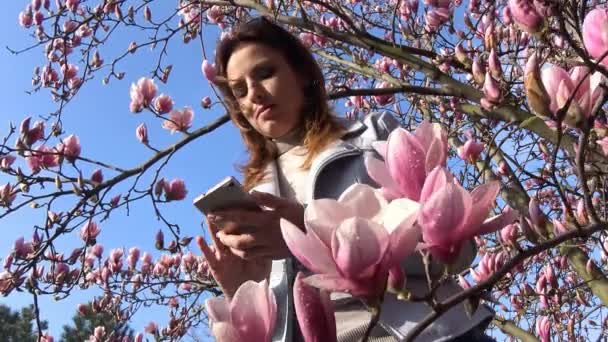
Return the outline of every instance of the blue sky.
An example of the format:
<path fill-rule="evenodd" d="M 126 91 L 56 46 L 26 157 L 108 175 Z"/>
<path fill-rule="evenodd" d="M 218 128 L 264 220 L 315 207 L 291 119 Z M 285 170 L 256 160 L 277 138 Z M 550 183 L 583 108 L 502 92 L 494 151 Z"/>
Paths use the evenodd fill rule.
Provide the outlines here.
<path fill-rule="evenodd" d="M 170 135 L 150 113 L 131 114 L 128 109 L 130 84 L 143 76 L 147 76 L 156 64 L 158 52 L 143 48 L 119 64 L 118 69 L 127 73 L 122 81 L 112 80 L 109 85 L 103 86 L 101 80 L 107 69 L 96 75 L 64 110 L 64 129 L 67 134 L 76 134 L 81 138 L 82 155 L 125 168 L 132 168 L 150 158 L 152 154 L 135 139 L 135 128 L 143 121 L 148 126 L 151 144 L 157 148 L 165 148 L 179 139 L 179 135 Z M 187 235 L 200 234 L 202 216 L 191 204 L 193 198 L 226 175 L 237 175 L 234 165 L 245 157 L 237 131 L 231 125 L 226 125 L 211 134 L 201 138 L 178 152 L 160 174 L 167 179 L 178 177 L 185 179 L 189 192 L 184 201 L 164 205 L 162 209 L 167 219 L 178 224 Z M 0 136 L 6 136 L 9 120 L 17 125 L 26 116 L 45 116 L 57 108 L 47 89 L 31 95 L 25 92 L 31 89 L 30 77 L 35 67 L 44 64 L 43 48 L 39 47 L 17 56 L 11 54 L 4 46 L 18 51 L 36 42 L 30 35 L 34 31 L 21 28 L 16 19 L 29 1 L 6 1 L 0 15 L 0 73 L 5 81 L 0 83 L 3 104 L 0 108 Z M 198 105 L 203 96 L 212 94 L 200 70 L 202 59 L 200 42 L 195 42 L 185 45 L 178 38 L 170 45 L 167 61 L 174 66 L 168 84 L 157 83 L 159 90 L 172 96 L 175 102 L 175 109 L 190 105 L 195 111 L 194 128 L 201 127 L 224 113 L 222 107 L 216 106 L 206 111 Z M 97 241 L 104 245 L 107 254 L 111 248 L 137 246 L 144 250 L 154 251 L 154 234 L 163 225 L 156 218 L 149 202 L 143 201 L 130 207 L 129 216 L 124 208 L 114 212 L 109 220 L 101 223 L 102 232 Z M 27 208 L 0 221 L 0 250 L 3 255 L 10 250 L 14 240 L 20 236 L 30 239 L 33 225 L 43 223 L 44 211 Z M 70 321 L 78 304 L 92 298 L 91 291 L 77 290 L 72 296 L 58 302 L 48 297 L 41 297 L 42 318 L 49 321 L 50 331 L 56 338 L 60 336 L 62 326 Z M 110 44 L 101 47 L 100 52 L 107 62 L 126 49 L 133 36 L 139 42 L 146 42 L 146 35 L 134 30 L 117 30 Z M 137 332 L 150 320 L 162 320 L 168 314 L 164 308 L 153 308 L 142 312 L 130 323 Z M 30 295 L 12 294 L 6 298 L 0 298 L 0 302 L 16 309 L 33 302 Z M 68 253 L 75 247 L 78 237 L 74 236 L 64 238 L 58 245 Z M 205 47 L 208 54 L 213 54 L 215 34 L 205 38 Z M 95 168 L 81 163 L 85 177 Z M 153 18 L 160 18 L 162 9 L 153 6 Z M 10 180 L 0 174 L 0 185 Z M 103 171 L 107 179 L 117 174 Z M 161 2 L 161 6 L 166 7 L 175 2 Z M 112 195 L 120 193 L 113 190 Z"/>

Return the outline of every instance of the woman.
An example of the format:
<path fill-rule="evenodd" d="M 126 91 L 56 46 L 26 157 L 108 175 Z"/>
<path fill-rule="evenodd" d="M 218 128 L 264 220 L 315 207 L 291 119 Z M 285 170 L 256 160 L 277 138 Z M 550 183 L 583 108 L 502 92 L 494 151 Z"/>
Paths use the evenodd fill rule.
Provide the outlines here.
<path fill-rule="evenodd" d="M 308 50 L 291 34 L 266 18 L 258 18 L 240 26 L 231 38 L 222 41 L 217 48 L 216 63 L 218 82 L 234 124 L 238 127 L 250 157 L 242 169 L 245 186 L 266 211 L 233 210 L 213 213 L 207 217 L 214 247 L 201 246 L 212 272 L 227 297 L 231 297 L 239 286 L 248 279 L 258 281 L 270 277 L 270 284 L 277 298 L 278 316 L 274 341 L 290 341 L 298 339 L 297 323 L 293 316 L 293 303 L 290 297 L 293 277 L 299 265 L 292 259 L 281 234 L 279 219 L 284 217 L 304 230 L 303 218 L 304 206 L 313 199 L 338 197 L 347 187 L 356 182 L 375 185 L 367 174 L 363 161 L 366 156 L 374 154 L 371 143 L 378 140 L 386 140 L 390 132 L 400 124 L 389 114 L 371 114 L 362 122 L 350 122 L 333 116 L 329 110 L 323 77 L 321 70 Z M 462 304 L 450 310 L 420 335 L 420 341 L 483 340 L 479 333 L 491 319 L 493 313 L 481 306 L 472 318 L 468 318 Z M 395 341 L 405 336 L 410 329 L 431 311 L 427 304 L 403 302 L 387 294 L 382 310 L 380 322 L 373 332 L 371 341 Z M 359 301 L 346 295 L 334 295 L 338 341 L 358 341 L 366 329 L 370 316 Z M 423 293 L 426 289 L 425 271 L 419 256 L 413 256 L 403 262 L 408 278 L 408 288 L 415 293 Z M 457 263 L 461 269 L 467 268 L 475 255 L 474 244 L 464 249 Z M 438 294 L 444 298 L 463 289 L 453 282 L 440 287 Z M 442 270 L 442 265 L 432 264 L 432 271 Z"/>

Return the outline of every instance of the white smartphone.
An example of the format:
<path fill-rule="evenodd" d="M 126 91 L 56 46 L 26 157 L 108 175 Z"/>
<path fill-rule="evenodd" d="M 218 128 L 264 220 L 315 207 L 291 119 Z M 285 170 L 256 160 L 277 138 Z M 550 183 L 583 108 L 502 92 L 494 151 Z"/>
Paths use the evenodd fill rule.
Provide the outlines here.
<path fill-rule="evenodd" d="M 205 193 L 200 195 L 194 199 L 193 204 L 205 215 L 209 214 L 210 212 L 229 209 L 261 210 L 261 209 L 251 196 L 250 194 L 246 192 L 238 181 L 234 177 L 229 176 L 211 188 Z"/>

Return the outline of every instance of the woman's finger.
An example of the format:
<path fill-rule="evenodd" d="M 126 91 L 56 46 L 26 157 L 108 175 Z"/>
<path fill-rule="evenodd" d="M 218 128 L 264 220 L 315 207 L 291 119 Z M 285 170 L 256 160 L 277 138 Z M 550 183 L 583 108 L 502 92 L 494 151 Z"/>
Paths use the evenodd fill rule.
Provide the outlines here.
<path fill-rule="evenodd" d="M 218 252 L 221 253 L 226 251 L 226 248 L 217 237 L 217 234 L 220 230 L 217 224 L 212 220 L 208 218 L 206 218 L 206 223 L 209 233 L 210 233 L 213 244 Z"/>
<path fill-rule="evenodd" d="M 268 253 L 267 248 L 259 246 L 243 250 L 234 248 L 230 248 L 231 252 L 235 255 L 243 259 L 248 260 L 264 257 L 264 256 L 268 255 Z"/>
<path fill-rule="evenodd" d="M 248 233 L 255 230 L 255 228 L 266 227 L 276 218 L 276 214 L 268 211 L 254 211 L 240 210 L 238 211 L 231 211 L 219 212 L 214 216 L 218 219 L 223 222 L 222 231 L 229 234 L 239 234 Z"/>
<path fill-rule="evenodd" d="M 218 260 L 215 252 L 207 243 L 203 237 L 199 235 L 199 236 L 196 237 L 196 242 L 203 255 L 207 261 L 207 262 L 212 269 L 216 267 L 213 267 L 216 265 Z"/>
<path fill-rule="evenodd" d="M 272 195 L 273 194 L 263 192 L 253 191 L 251 194 L 256 203 L 261 206 L 273 209 L 276 209 L 284 206 L 289 203 L 286 199 Z"/>
<path fill-rule="evenodd" d="M 260 245 L 259 239 L 256 239 L 255 235 L 249 234 L 228 234 L 223 231 L 218 232 L 218 237 L 222 244 L 230 248 L 244 250 L 251 249 Z"/>

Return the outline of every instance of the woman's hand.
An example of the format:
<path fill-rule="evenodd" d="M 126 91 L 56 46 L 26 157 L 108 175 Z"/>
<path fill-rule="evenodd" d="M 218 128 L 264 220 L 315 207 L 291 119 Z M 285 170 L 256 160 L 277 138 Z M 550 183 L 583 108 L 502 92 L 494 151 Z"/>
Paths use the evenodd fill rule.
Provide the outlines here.
<path fill-rule="evenodd" d="M 217 236 L 222 244 L 230 248 L 231 252 L 245 259 L 265 258 L 270 259 L 282 259 L 291 255 L 284 241 L 280 227 L 280 219 L 283 218 L 303 229 L 304 207 L 299 204 L 267 193 L 253 192 L 252 195 L 258 204 L 265 209 L 261 211 L 239 210 L 226 210 L 214 213 L 209 219 L 221 227 Z"/>
<path fill-rule="evenodd" d="M 233 253 L 231 249 L 221 243 L 217 238 L 218 227 L 207 219 L 207 225 L 213 241 L 214 246 L 209 246 L 203 237 L 198 236 L 196 241 L 204 256 L 215 280 L 219 285 L 227 298 L 231 299 L 234 294 L 241 284 L 248 280 L 261 281 L 269 276 L 271 268 L 272 260 L 261 258 L 251 260 L 247 260 Z"/>

